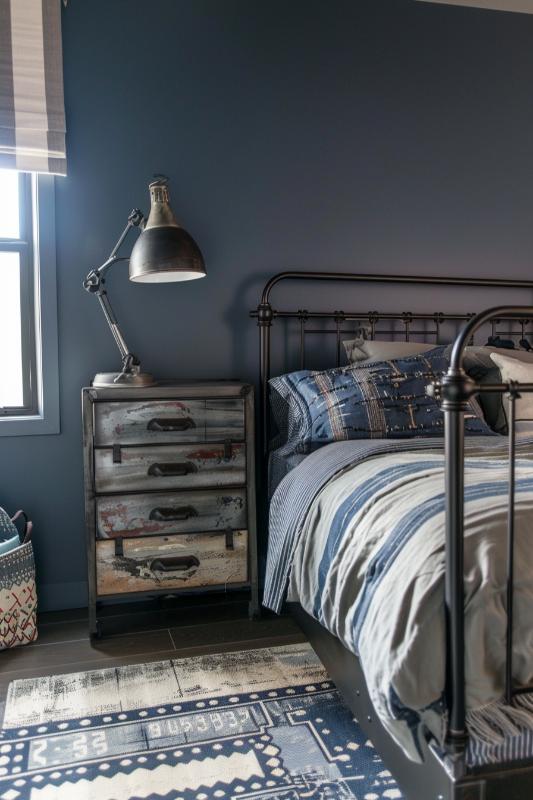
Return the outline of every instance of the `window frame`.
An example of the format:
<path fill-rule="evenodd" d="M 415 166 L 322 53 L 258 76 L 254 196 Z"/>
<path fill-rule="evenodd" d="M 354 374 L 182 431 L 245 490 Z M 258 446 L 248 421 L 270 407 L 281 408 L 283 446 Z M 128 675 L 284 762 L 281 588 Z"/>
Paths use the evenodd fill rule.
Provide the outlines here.
<path fill-rule="evenodd" d="M 19 206 L 20 220 L 20 236 L 18 240 L 0 240 L 0 249 L 20 252 L 22 347 L 22 360 L 27 365 L 23 372 L 23 406 L 3 409 L 0 414 L 0 436 L 34 435 L 60 433 L 56 268 L 54 180 L 53 176 L 21 173 L 19 179 L 19 190 L 23 199 Z"/>

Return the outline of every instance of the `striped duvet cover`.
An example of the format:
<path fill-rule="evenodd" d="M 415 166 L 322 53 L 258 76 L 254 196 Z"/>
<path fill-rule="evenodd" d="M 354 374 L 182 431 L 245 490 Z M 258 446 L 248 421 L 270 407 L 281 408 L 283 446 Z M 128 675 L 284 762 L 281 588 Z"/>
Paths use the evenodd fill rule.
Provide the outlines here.
<path fill-rule="evenodd" d="M 273 497 L 265 603 L 278 611 L 284 598 L 297 601 L 360 658 L 373 704 L 387 730 L 413 760 L 421 758 L 420 737 L 425 726 L 441 742 L 445 731 L 444 528 L 444 489 L 442 440 L 414 440 L 402 443 L 377 441 L 335 443 L 308 457 L 284 479 Z M 521 696 L 512 710 L 502 705 L 506 624 L 505 606 L 507 482 L 506 439 L 468 439 L 465 473 L 465 598 L 467 701 L 472 757 L 475 761 L 476 746 L 489 761 L 505 741 L 533 728 L 530 696 Z M 516 484 L 515 601 L 514 658 L 516 682 L 523 684 L 533 681 L 533 443 L 529 440 L 518 445 Z"/>

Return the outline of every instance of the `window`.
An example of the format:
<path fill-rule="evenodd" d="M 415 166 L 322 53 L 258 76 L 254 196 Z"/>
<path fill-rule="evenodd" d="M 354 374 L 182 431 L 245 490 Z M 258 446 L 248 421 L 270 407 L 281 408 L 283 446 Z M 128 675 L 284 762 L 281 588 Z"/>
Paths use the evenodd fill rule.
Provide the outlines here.
<path fill-rule="evenodd" d="M 55 432 L 59 430 L 57 371 L 57 329 L 54 234 L 53 177 L 0 169 L 0 435 L 13 435 Z"/>

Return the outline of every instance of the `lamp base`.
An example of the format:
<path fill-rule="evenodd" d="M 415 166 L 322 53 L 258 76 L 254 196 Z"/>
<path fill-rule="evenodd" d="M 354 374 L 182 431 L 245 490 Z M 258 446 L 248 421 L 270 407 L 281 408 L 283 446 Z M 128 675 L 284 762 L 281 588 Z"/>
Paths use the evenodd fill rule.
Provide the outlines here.
<path fill-rule="evenodd" d="M 111 388 L 134 387 L 149 387 L 157 384 L 157 382 L 151 374 L 139 372 L 118 372 L 116 373 L 100 373 L 96 374 L 92 382 L 92 386 L 96 388 Z"/>

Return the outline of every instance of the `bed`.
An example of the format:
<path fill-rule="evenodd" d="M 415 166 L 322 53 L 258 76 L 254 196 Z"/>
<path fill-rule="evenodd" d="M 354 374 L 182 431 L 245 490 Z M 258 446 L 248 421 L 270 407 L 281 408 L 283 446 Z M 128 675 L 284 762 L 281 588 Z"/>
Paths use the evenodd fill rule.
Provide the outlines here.
<path fill-rule="evenodd" d="M 269 546 L 264 603 L 277 612 L 287 602 L 359 722 L 395 776 L 408 800 L 493 800 L 504 797 L 523 800 L 533 795 L 533 585 L 530 533 L 533 519 L 533 434 L 529 426 L 517 432 L 517 408 L 533 389 L 533 384 L 504 378 L 507 355 L 492 357 L 500 371 L 470 370 L 477 336 L 508 348 L 515 339 L 527 347 L 533 307 L 512 305 L 493 307 L 478 313 L 277 310 L 270 302 L 271 291 L 282 282 L 341 285 L 345 304 L 349 286 L 376 285 L 391 293 L 397 285 L 493 289 L 497 298 L 518 290 L 530 297 L 533 281 L 294 272 L 275 275 L 267 284 L 255 313 L 259 325 L 262 439 L 265 462 L 262 485 L 267 487 L 270 463 L 270 491 L 263 491 L 263 512 L 270 515 Z M 385 333 L 397 340 L 428 342 L 429 350 L 362 367 L 343 366 L 343 340 L 361 330 L 371 342 Z M 271 333 L 274 320 L 292 321 L 297 325 L 298 370 L 271 382 Z M 283 430 L 272 458 L 273 411 L 278 435 L 283 427 L 276 406 L 280 395 L 303 409 L 305 435 L 296 449 L 284 445 L 288 432 Z M 335 368 L 321 372 L 306 370 L 306 337 L 319 335 L 334 342 Z M 496 434 L 477 401 L 504 397 L 508 435 Z M 354 406 L 365 409 L 366 418 L 350 418 Z M 394 374 L 406 381 L 394 397 Z M 357 375 L 357 402 L 353 402 L 352 375 Z M 453 347 L 445 347 L 451 324 Z M 422 393 L 420 381 L 432 376 Z M 397 398 L 409 396 L 403 408 Z M 381 429 L 394 432 L 383 439 Z"/>

